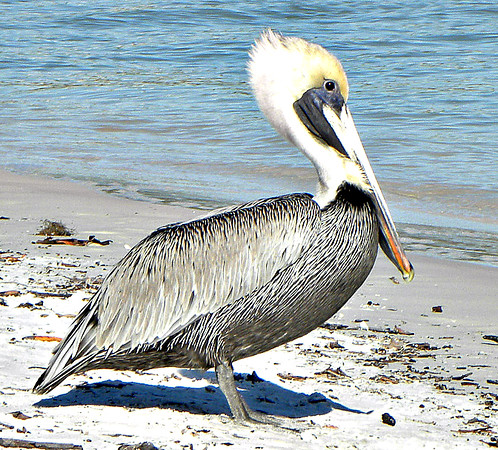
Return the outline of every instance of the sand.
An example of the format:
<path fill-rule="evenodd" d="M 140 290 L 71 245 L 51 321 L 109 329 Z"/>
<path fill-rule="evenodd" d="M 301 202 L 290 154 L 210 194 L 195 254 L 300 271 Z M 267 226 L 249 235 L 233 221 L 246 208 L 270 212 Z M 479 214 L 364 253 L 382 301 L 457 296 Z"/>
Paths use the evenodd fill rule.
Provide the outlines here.
<path fill-rule="evenodd" d="M 71 377 L 49 395 L 32 395 L 31 388 L 48 361 L 56 342 L 33 340 L 33 336 L 63 337 L 75 314 L 98 287 L 101 280 L 130 247 L 160 225 L 201 215 L 199 211 L 117 198 L 78 183 L 0 172 L 0 221 L 0 448 L 15 438 L 19 448 L 25 441 L 82 446 L 86 449 L 116 449 L 125 444 L 152 443 L 156 448 L 311 449 L 334 448 L 387 449 L 398 448 L 423 449 L 488 448 L 498 445 L 498 344 L 492 337 L 498 335 L 497 268 L 432 258 L 417 254 L 409 255 L 417 271 L 413 283 L 403 283 L 392 265 L 381 254 L 366 284 L 325 326 L 300 339 L 266 353 L 235 363 L 240 388 L 252 408 L 288 418 L 289 430 L 270 426 L 246 427 L 232 422 L 223 394 L 218 389 L 213 371 L 202 372 L 168 368 L 143 372 L 94 371 Z M 110 245 L 69 246 L 33 244 L 44 219 L 59 220 L 74 230 L 74 238 L 87 239 L 91 234 L 101 241 L 112 240 Z"/>

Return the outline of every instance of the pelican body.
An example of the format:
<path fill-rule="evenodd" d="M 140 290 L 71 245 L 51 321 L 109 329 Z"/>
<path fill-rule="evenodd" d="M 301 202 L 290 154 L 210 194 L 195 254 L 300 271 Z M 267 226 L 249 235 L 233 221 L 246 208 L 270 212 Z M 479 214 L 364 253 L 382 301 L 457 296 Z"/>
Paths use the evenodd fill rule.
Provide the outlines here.
<path fill-rule="evenodd" d="M 319 181 L 317 195 L 293 194 L 260 200 L 218 211 L 197 220 L 164 226 L 141 241 L 119 262 L 90 301 L 79 314 L 34 387 L 35 392 L 48 392 L 72 374 L 99 368 L 126 370 L 164 367 L 215 368 L 218 380 L 235 419 L 239 421 L 272 421 L 249 409 L 235 387 L 232 362 L 267 351 L 310 332 L 337 312 L 362 284 L 372 269 L 379 245 L 408 281 L 413 277 L 413 269 L 404 253 L 384 198 L 369 163 L 347 106 L 348 86 L 345 74 L 339 61 L 322 47 L 297 38 L 284 37 L 269 30 L 264 33 L 251 49 L 249 68 L 253 89 L 260 108 L 280 134 L 298 147 L 316 167 Z"/>

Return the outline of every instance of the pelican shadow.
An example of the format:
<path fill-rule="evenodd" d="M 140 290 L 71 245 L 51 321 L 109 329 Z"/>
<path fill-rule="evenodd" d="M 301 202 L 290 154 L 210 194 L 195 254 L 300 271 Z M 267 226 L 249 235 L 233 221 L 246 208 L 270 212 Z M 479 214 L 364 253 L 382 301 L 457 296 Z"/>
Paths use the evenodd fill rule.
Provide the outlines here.
<path fill-rule="evenodd" d="M 189 412 L 195 414 L 230 414 L 230 410 L 223 394 L 217 386 L 211 385 L 204 387 L 169 386 L 112 380 L 81 385 L 64 394 L 42 400 L 36 403 L 36 407 L 53 407 L 83 405 L 101 405 L 131 408 L 162 408 Z M 372 411 L 367 412 L 350 408 L 332 400 L 317 392 L 309 395 L 292 391 L 253 375 L 245 374 L 237 375 L 238 386 L 249 406 L 254 409 L 272 415 L 293 418 L 299 418 L 326 414 L 334 410 L 360 414 L 368 414 Z M 205 379 L 210 382 L 215 380 L 214 374 L 210 372 L 191 371 L 185 370 L 185 374 L 188 378 L 197 379 Z"/>

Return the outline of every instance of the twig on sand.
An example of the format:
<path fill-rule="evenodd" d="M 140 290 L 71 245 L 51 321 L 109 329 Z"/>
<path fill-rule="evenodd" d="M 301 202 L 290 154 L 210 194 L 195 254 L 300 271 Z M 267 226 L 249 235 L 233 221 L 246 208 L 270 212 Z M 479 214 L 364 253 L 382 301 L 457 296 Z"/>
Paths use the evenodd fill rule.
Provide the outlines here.
<path fill-rule="evenodd" d="M 77 246 L 98 245 L 104 246 L 109 244 L 113 241 L 109 240 L 101 241 L 94 236 L 89 236 L 89 239 L 64 238 L 58 238 L 48 237 L 44 239 L 33 242 L 33 244 L 52 245 L 68 245 Z"/>
<path fill-rule="evenodd" d="M 0 447 L 9 448 L 28 448 L 52 450 L 81 450 L 84 448 L 80 445 L 75 444 L 59 443 L 39 442 L 35 441 L 18 439 L 0 438 Z"/>

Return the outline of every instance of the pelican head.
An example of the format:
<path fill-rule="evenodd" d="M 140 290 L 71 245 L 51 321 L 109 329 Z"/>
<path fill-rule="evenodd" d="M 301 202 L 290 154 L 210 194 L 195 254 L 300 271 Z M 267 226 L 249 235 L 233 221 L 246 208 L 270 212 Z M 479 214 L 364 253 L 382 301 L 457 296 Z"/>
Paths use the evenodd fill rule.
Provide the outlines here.
<path fill-rule="evenodd" d="M 410 281 L 413 277 L 413 267 L 405 255 L 385 200 L 365 152 L 347 104 L 349 89 L 346 74 L 339 60 L 322 47 L 299 38 L 283 36 L 268 29 L 256 42 L 250 52 L 249 70 L 252 87 L 260 108 L 275 129 L 284 137 L 300 149 L 311 161 L 317 170 L 319 183 L 315 199 L 322 209 L 336 198 L 338 190 L 347 183 L 354 186 L 367 194 L 375 205 L 380 227 L 380 245 L 387 256 L 400 271 L 404 279 Z"/>

